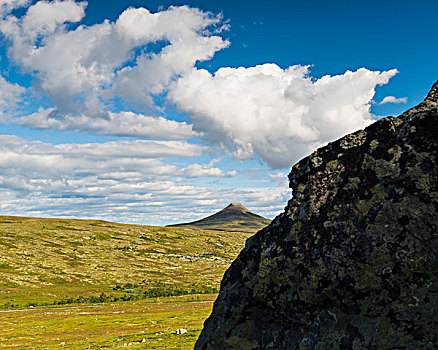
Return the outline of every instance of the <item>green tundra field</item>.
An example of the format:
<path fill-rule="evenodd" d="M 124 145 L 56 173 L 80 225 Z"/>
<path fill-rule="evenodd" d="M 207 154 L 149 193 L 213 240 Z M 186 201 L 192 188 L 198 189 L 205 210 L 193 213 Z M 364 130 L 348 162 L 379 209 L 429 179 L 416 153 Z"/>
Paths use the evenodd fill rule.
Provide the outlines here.
<path fill-rule="evenodd" d="M 0 348 L 73 348 L 84 349 L 128 346 L 133 348 L 170 349 L 192 349 L 205 319 L 209 316 L 223 274 L 242 248 L 251 232 L 210 231 L 183 227 L 162 227 L 120 224 L 93 220 L 42 219 L 1 216 L 0 224 Z M 176 334 L 176 329 L 185 328 L 188 333 Z"/>
<path fill-rule="evenodd" d="M 194 344 L 202 328 L 203 323 L 210 313 L 213 302 L 216 295 L 194 295 L 111 303 L 107 303 L 91 305 L 67 306 L 4 311 L 0 312 L 0 348 L 9 349 L 96 349 L 126 347 L 133 349 L 193 349 Z M 177 334 L 178 329 L 188 330 L 183 334 Z"/>

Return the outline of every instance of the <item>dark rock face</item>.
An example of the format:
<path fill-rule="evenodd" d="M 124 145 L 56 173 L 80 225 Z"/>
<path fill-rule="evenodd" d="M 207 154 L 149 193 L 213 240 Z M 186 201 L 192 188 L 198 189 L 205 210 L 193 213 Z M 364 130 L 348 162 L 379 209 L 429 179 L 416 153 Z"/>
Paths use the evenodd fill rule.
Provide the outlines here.
<path fill-rule="evenodd" d="M 438 349 L 438 165 L 437 161 L 438 117 L 437 107 L 438 87 L 437 82 L 424 102 L 396 118 L 388 117 L 380 120 L 364 130 L 348 135 L 318 150 L 294 166 L 289 176 L 293 195 L 284 212 L 267 227 L 248 240 L 245 248 L 224 275 L 219 296 L 194 349 Z"/>

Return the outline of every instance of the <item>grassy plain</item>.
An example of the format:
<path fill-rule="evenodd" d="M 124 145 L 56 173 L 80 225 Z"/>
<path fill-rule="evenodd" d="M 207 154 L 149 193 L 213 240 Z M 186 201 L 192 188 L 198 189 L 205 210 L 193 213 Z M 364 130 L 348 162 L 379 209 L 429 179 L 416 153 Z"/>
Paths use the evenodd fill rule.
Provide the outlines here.
<path fill-rule="evenodd" d="M 119 298 L 126 296 L 140 297 L 149 290 L 157 289 L 168 290 L 177 288 L 183 293 L 210 293 L 219 288 L 220 281 L 224 272 L 243 247 L 245 240 L 252 234 L 239 232 L 210 231 L 180 227 L 162 227 L 120 224 L 102 221 L 82 220 L 40 219 L 2 216 L 0 220 L 0 309 L 21 308 L 56 303 L 71 298 L 84 298 L 97 297 L 104 293 Z"/>
<path fill-rule="evenodd" d="M 46 219 L 0 216 L 0 348 L 39 349 L 89 349 L 123 347 L 149 349 L 192 349 L 204 322 L 210 313 L 223 274 L 243 247 L 251 232 L 231 232 L 181 227 L 163 227 L 120 224 L 94 220 L 80 220 Z M 188 329 L 186 334 L 175 334 L 178 328 Z M 146 298 L 157 294 L 161 297 Z"/>
<path fill-rule="evenodd" d="M 184 296 L 91 305 L 52 307 L 39 309 L 9 310 L 0 312 L 0 349 L 97 349 L 126 347 L 130 349 L 193 349 L 194 344 L 202 328 L 203 323 L 210 313 L 215 295 Z M 186 329 L 188 333 L 176 334 L 177 329 Z"/>

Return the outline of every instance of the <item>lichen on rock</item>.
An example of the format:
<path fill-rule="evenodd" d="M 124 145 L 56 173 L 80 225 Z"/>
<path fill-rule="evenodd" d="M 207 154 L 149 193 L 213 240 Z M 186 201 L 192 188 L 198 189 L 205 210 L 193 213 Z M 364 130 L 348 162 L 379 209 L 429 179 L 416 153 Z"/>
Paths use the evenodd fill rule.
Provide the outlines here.
<path fill-rule="evenodd" d="M 248 240 L 244 249 L 225 274 L 217 301 L 195 346 L 196 350 L 226 349 L 437 349 L 438 339 L 438 167 L 437 163 L 438 107 L 438 83 L 436 83 L 424 102 L 396 118 L 392 117 L 383 118 L 366 129 L 344 137 L 322 148 L 293 167 L 289 177 L 293 195 L 284 212 L 269 225 Z"/>

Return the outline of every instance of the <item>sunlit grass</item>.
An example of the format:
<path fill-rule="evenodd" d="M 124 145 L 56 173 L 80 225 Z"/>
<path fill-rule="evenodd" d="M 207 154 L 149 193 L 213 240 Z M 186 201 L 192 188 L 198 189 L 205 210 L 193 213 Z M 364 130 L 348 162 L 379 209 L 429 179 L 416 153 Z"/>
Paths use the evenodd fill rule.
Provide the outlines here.
<path fill-rule="evenodd" d="M 193 295 L 189 296 L 172 297 L 125 302 L 121 302 L 110 304 L 86 305 L 25 310 L 8 310 L 0 313 L 0 348 L 37 349 L 87 349 L 110 348 L 127 346 L 131 349 L 193 349 L 194 344 L 202 328 L 203 323 L 210 313 L 215 295 Z M 187 329 L 187 334 L 176 334 L 177 329 Z"/>
<path fill-rule="evenodd" d="M 242 248 L 250 233 L 210 231 L 183 227 L 161 227 L 119 224 L 102 221 L 84 220 L 43 219 L 0 216 L 0 348 L 37 349 L 90 349 L 122 347 L 149 349 L 192 349 L 206 319 L 210 313 L 216 294 L 210 294 L 218 289 L 223 274 Z M 176 334 L 176 329 L 185 328 L 188 333 Z"/>
<path fill-rule="evenodd" d="M 161 227 L 118 224 L 101 221 L 81 220 L 39 219 L 14 217 L 0 217 L 0 309 L 19 308 L 57 303 L 62 300 L 97 297 L 103 293 L 118 298 L 131 294 L 135 299 L 159 282 L 167 289 L 178 288 L 188 292 L 207 293 L 218 289 L 223 273 L 242 248 L 246 239 L 251 234 L 238 232 L 221 232 L 179 227 Z M 132 290 L 115 288 L 129 284 L 141 286 Z"/>

